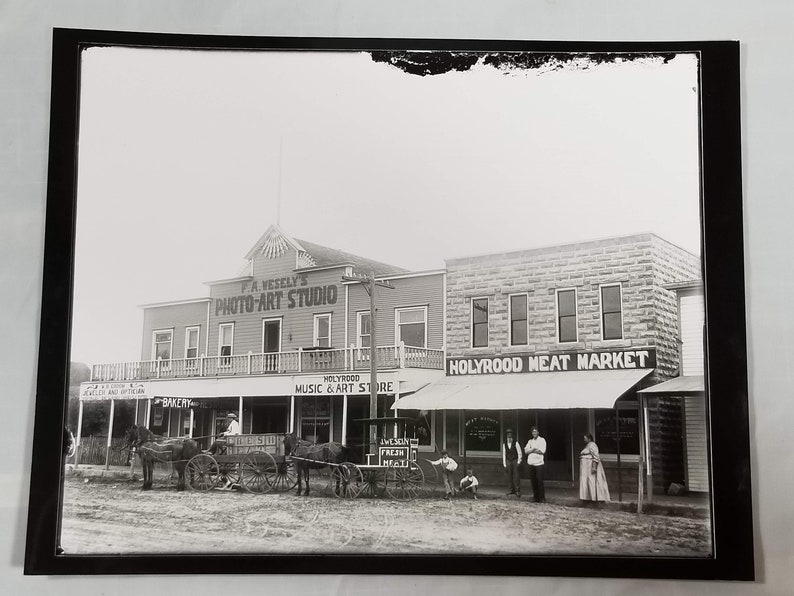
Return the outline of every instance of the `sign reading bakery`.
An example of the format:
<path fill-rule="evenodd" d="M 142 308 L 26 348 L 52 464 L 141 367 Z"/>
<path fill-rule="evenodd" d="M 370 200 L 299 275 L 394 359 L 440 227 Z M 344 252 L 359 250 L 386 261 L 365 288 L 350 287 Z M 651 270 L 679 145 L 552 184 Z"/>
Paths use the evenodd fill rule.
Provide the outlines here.
<path fill-rule="evenodd" d="M 656 367 L 656 350 L 651 348 L 603 351 L 564 352 L 549 354 L 524 354 L 468 358 L 448 358 L 446 362 L 446 376 L 495 374 L 557 372 L 578 371 L 609 370 L 651 369 Z"/>

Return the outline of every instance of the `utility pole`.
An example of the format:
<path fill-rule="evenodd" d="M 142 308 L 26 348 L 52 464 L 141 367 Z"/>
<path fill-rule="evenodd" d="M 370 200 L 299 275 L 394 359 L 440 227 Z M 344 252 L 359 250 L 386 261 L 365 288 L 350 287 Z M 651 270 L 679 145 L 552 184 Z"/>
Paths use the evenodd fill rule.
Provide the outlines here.
<path fill-rule="evenodd" d="M 375 290 L 376 286 L 394 289 L 394 286 L 387 282 L 375 280 L 374 272 L 367 276 L 343 276 L 341 281 L 360 283 L 368 294 L 370 299 L 370 413 L 369 418 L 377 418 L 377 373 L 376 350 L 377 345 L 376 332 L 376 297 Z M 371 445 L 375 443 L 377 439 L 376 434 L 377 426 L 370 424 L 369 434 L 369 438 Z"/>

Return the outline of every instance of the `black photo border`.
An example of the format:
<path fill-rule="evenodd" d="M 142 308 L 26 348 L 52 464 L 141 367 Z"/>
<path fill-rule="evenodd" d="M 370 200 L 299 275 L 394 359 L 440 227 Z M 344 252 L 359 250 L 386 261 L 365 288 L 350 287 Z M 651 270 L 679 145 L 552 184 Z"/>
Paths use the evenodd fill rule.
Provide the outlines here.
<path fill-rule="evenodd" d="M 147 33 L 69 29 L 53 29 L 49 156 L 38 373 L 25 566 L 25 574 L 72 574 L 277 573 L 281 574 L 332 573 L 601 577 L 754 580 L 754 571 L 748 407 L 740 130 L 739 41 L 648 42 L 595 42 L 480 40 L 263 37 Z M 250 50 L 394 50 L 666 53 L 695 52 L 699 54 L 701 93 L 701 231 L 706 310 L 707 403 L 710 437 L 713 556 L 701 558 L 602 556 L 408 555 L 171 555 L 56 555 L 64 470 L 60 447 L 68 400 L 76 206 L 77 136 L 79 119 L 80 55 L 84 48 L 104 45 L 161 48 Z"/>

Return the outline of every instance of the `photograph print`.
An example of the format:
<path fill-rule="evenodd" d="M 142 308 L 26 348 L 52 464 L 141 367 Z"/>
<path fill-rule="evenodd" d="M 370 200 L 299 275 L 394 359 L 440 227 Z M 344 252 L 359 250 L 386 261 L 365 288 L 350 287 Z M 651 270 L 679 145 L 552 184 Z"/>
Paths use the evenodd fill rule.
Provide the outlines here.
<path fill-rule="evenodd" d="M 466 573 L 465 558 L 487 556 L 501 573 L 713 576 L 721 527 L 713 457 L 715 436 L 714 362 L 744 366 L 709 340 L 704 168 L 703 54 L 693 46 L 607 48 L 521 44 L 309 40 L 153 37 L 95 32 L 78 49 L 74 124 L 73 184 L 59 200 L 71 215 L 67 311 L 64 391 L 48 409 L 64 408 L 53 566 L 96 572 L 95 560 L 118 561 L 119 570 L 180 572 L 144 565 L 154 557 L 296 560 L 329 554 L 341 561 L 366 561 L 458 559 L 457 572 Z M 553 561 L 573 557 L 583 561 L 556 572 Z M 530 562 L 541 555 L 553 563 L 544 569 Z"/>

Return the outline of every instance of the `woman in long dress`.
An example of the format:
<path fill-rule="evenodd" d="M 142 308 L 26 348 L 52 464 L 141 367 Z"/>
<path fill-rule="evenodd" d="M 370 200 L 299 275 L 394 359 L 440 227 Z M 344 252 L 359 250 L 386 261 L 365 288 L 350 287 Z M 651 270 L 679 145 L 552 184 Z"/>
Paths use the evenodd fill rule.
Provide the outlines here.
<path fill-rule="evenodd" d="M 583 505 L 585 505 L 589 502 L 606 502 L 610 501 L 610 497 L 603 465 L 600 459 L 598 447 L 594 441 L 592 434 L 587 433 L 583 436 L 585 444 L 585 448 L 580 453 L 580 470 L 579 495 Z"/>

